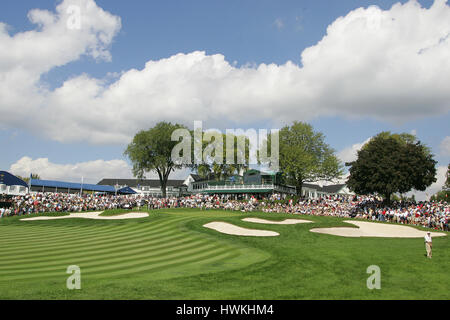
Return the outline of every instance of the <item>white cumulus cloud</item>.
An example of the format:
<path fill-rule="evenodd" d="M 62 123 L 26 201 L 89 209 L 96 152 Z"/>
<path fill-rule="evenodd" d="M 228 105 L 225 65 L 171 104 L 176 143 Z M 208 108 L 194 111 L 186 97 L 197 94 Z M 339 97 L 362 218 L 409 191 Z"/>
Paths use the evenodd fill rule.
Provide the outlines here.
<path fill-rule="evenodd" d="M 354 145 L 345 148 L 337 153 L 337 157 L 345 164 L 347 162 L 351 162 L 357 160 L 357 152 L 360 151 L 363 146 L 370 141 L 371 138 L 367 138 L 364 142 L 360 143 L 352 144 Z"/>
<path fill-rule="evenodd" d="M 63 112 L 57 104 L 46 109 L 52 92 L 47 89 L 47 85 L 40 80 L 42 75 L 55 68 L 77 60 L 86 55 L 99 60 L 110 60 L 111 56 L 108 50 L 114 37 L 122 27 L 120 18 L 109 14 L 95 4 L 94 0 L 64 0 L 57 6 L 55 12 L 35 9 L 30 11 L 28 15 L 29 20 L 38 26 L 33 30 L 17 33 L 11 37 L 7 24 L 0 23 L 0 126 L 24 127 L 38 131 L 43 130 L 47 132 L 49 126 L 48 121 L 52 113 L 58 113 Z M 79 16 L 79 29 L 74 29 L 69 25 L 74 13 L 70 8 L 78 8 Z M 77 109 L 76 104 L 69 107 Z M 78 90 L 83 90 L 83 86 L 79 86 Z M 52 124 L 60 129 L 64 127 Z"/>
<path fill-rule="evenodd" d="M 30 173 L 37 174 L 44 180 L 53 180 L 69 182 L 81 182 L 82 177 L 85 183 L 90 183 L 95 184 L 105 178 L 129 179 L 133 179 L 132 168 L 126 161 L 118 159 L 110 160 L 103 160 L 101 159 L 70 164 L 60 164 L 52 162 L 47 158 L 42 158 L 32 159 L 31 157 L 25 156 L 12 164 L 9 170 L 12 174 L 19 175 L 23 177 L 28 177 Z M 181 169 L 171 173 L 168 179 L 185 179 L 190 173 L 190 169 Z M 145 173 L 145 178 L 150 179 L 159 179 L 155 172 Z"/>
<path fill-rule="evenodd" d="M 13 164 L 12 164 L 9 171 L 14 174 L 26 177 L 30 175 L 30 173 L 39 174 L 40 178 L 46 180 L 53 180 L 73 182 L 80 182 L 83 177 L 86 183 L 93 183 L 95 184 L 104 178 L 132 178 L 131 168 L 125 160 L 112 160 L 108 161 L 102 160 L 98 160 L 83 162 L 72 164 L 59 164 L 50 162 L 48 158 L 43 158 L 33 159 L 29 157 L 23 157 Z"/>
<path fill-rule="evenodd" d="M 440 153 L 445 156 L 449 156 L 450 158 L 450 136 L 446 136 L 442 141 L 440 144 Z"/>
<path fill-rule="evenodd" d="M 6 25 L 0 25 L 0 126 L 20 126 L 63 142 L 84 141 L 91 143 L 128 143 L 137 130 L 149 128 L 160 120 L 185 123 L 191 126 L 194 120 L 204 120 L 211 126 L 222 128 L 254 124 L 271 119 L 274 127 L 294 119 L 305 121 L 324 115 L 336 115 L 344 117 L 371 117 L 387 121 L 404 121 L 432 115 L 447 114 L 450 109 L 450 58 L 450 6 L 443 0 L 437 0 L 428 10 L 413 0 L 404 4 L 398 3 L 387 11 L 374 6 L 354 10 L 329 25 L 326 34 L 319 42 L 301 53 L 301 61 L 282 64 L 263 64 L 253 67 L 237 67 L 220 54 L 208 55 L 204 52 L 181 53 L 164 59 L 147 62 L 143 69 L 127 70 L 113 83 L 84 74 L 69 79 L 60 87 L 50 91 L 39 77 L 55 67 L 77 60 L 84 54 L 97 59 L 110 59 L 108 48 L 120 28 L 120 19 L 99 8 L 93 0 L 65 1 L 57 6 L 56 13 L 39 10 L 31 11 L 28 18 L 39 26 L 34 30 L 9 36 Z M 83 13 L 82 28 L 78 31 L 66 29 L 66 8 L 75 2 L 79 3 Z"/>

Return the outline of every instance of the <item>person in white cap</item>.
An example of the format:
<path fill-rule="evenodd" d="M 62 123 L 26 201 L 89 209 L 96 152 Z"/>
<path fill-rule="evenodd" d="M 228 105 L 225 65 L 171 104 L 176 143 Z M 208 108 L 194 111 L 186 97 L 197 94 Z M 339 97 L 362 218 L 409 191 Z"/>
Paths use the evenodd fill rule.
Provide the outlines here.
<path fill-rule="evenodd" d="M 432 232 L 428 231 L 425 236 L 425 244 L 427 253 L 427 257 L 431 259 L 432 257 L 432 240 L 431 233 Z"/>

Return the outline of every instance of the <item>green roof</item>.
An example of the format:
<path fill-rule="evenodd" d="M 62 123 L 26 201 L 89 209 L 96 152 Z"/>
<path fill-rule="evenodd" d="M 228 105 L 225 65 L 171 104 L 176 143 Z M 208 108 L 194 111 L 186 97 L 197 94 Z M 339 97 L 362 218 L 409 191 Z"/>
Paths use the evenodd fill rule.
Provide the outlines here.
<path fill-rule="evenodd" d="M 256 169 L 249 169 L 251 170 L 247 170 L 244 174 L 251 174 L 258 173 L 263 176 L 274 176 L 277 174 L 275 173 L 264 172 Z"/>

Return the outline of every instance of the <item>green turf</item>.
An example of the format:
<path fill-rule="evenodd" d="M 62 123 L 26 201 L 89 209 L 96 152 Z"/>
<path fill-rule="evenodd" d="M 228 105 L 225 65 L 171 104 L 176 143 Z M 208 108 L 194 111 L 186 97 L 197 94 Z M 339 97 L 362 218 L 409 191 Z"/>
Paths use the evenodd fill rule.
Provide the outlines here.
<path fill-rule="evenodd" d="M 315 221 L 311 224 L 287 225 L 267 225 L 241 221 L 242 218 L 251 216 L 277 220 L 294 217 L 292 215 L 255 213 L 247 214 L 225 211 L 201 211 L 192 209 L 150 210 L 148 218 L 121 220 L 68 219 L 44 221 L 20 221 L 18 217 L 0 219 L 0 299 L 450 299 L 450 241 L 448 236 L 434 239 L 433 260 L 426 259 L 423 239 L 361 238 L 347 238 L 308 232 L 312 227 L 355 226 L 343 223 L 343 219 L 328 217 L 294 216 Z M 206 222 L 223 221 L 245 227 L 277 231 L 281 236 L 264 238 L 231 236 L 202 227 Z M 81 269 L 81 290 L 66 289 L 67 269 L 68 265 L 78 265 Z M 381 290 L 368 290 L 366 268 L 371 265 L 378 265 L 381 269 Z M 122 214 L 130 211 L 113 210 L 102 215 Z"/>
<path fill-rule="evenodd" d="M 112 210 L 107 210 L 101 213 L 100 216 L 113 216 L 125 214 L 132 212 L 141 211 L 147 211 L 145 210 L 139 210 L 119 209 L 110 209 Z"/>

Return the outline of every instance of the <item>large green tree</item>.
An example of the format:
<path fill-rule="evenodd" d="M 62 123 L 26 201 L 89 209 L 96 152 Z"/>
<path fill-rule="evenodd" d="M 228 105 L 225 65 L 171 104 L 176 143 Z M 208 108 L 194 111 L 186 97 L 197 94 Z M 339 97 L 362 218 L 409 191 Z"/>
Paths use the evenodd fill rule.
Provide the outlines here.
<path fill-rule="evenodd" d="M 217 141 L 216 138 L 212 138 L 208 136 L 203 131 L 202 136 L 202 153 L 207 154 L 212 153 L 208 156 L 204 156 L 202 163 L 198 164 L 194 164 L 190 167 L 198 173 L 202 178 L 211 178 L 213 175 L 218 181 L 239 173 L 241 169 L 248 169 L 249 165 L 250 142 L 249 138 L 243 135 L 238 136 L 230 133 L 224 134 L 219 132 L 208 132 L 210 136 L 213 133 L 218 137 L 220 137 L 219 141 L 222 145 L 221 149 L 222 153 L 222 157 L 215 157 L 216 155 L 217 149 L 210 152 L 206 152 L 208 146 L 212 146 L 213 142 Z M 231 153 L 232 163 L 227 163 L 228 150 Z"/>
<path fill-rule="evenodd" d="M 440 201 L 449 203 L 450 201 L 450 190 L 442 190 L 431 196 L 430 200 L 432 201 L 436 201 L 440 202 Z"/>
<path fill-rule="evenodd" d="M 187 129 L 183 125 L 164 122 L 159 122 L 152 128 L 148 130 L 142 130 L 135 135 L 132 142 L 127 147 L 124 153 L 130 160 L 133 166 L 132 171 L 136 178 L 143 179 L 146 172 L 156 172 L 159 178 L 163 197 L 166 197 L 166 191 L 167 183 L 170 173 L 187 165 L 188 164 L 178 164 L 173 161 L 172 157 L 172 151 L 179 142 L 171 140 L 172 132 L 177 129 Z"/>
<path fill-rule="evenodd" d="M 350 189 L 358 194 L 379 194 L 384 196 L 386 202 L 389 204 L 391 199 L 391 194 L 408 192 L 413 189 L 423 191 L 434 182 L 436 181 L 436 162 L 433 157 L 428 148 L 416 140 L 414 136 L 407 134 L 392 134 L 389 132 L 382 132 L 373 138 L 365 145 L 358 152 L 357 160 L 346 164 L 349 168 L 350 175 L 346 183 Z"/>
<path fill-rule="evenodd" d="M 298 196 L 302 196 L 302 190 L 304 182 L 315 182 L 321 180 L 332 180 L 338 178 L 342 175 L 342 165 L 334 153 L 335 152 L 325 141 L 325 136 L 320 132 L 316 132 L 310 124 L 295 121 L 291 126 L 284 126 L 279 132 L 279 167 L 286 182 L 295 186 L 297 191 Z M 267 150 L 271 150 L 271 136 L 266 140 L 267 146 Z"/>

